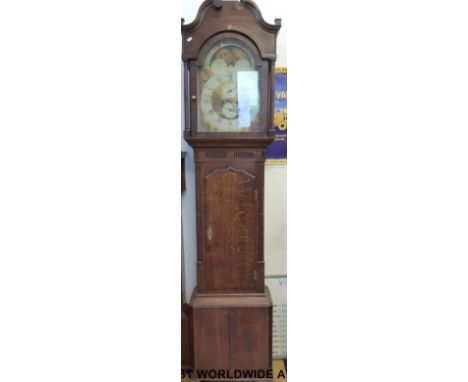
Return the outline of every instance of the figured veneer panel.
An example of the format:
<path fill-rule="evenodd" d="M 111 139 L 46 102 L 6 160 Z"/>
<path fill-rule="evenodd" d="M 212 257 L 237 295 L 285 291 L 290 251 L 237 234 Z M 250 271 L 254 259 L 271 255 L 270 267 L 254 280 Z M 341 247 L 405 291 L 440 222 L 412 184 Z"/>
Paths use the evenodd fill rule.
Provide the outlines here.
<path fill-rule="evenodd" d="M 256 177 L 244 170 L 228 167 L 224 169 L 214 171 L 205 177 L 205 194 L 206 234 L 205 238 L 206 250 L 204 259 L 205 273 L 205 286 L 208 291 L 245 291 L 255 289 L 259 275 L 256 270 L 257 259 L 256 252 L 258 248 L 258 223 L 256 185 Z"/>

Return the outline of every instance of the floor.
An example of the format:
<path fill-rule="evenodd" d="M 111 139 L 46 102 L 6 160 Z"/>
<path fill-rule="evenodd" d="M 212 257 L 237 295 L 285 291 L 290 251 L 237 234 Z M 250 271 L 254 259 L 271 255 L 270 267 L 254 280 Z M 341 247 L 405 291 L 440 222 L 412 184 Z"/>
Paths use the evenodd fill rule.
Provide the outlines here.
<path fill-rule="evenodd" d="M 286 370 L 286 361 L 280 360 L 273 360 L 273 374 L 274 378 L 273 381 L 276 382 L 287 382 L 287 380 L 285 376 L 287 375 Z M 181 382 L 189 382 L 189 379 L 187 375 L 186 377 L 181 379 Z"/>

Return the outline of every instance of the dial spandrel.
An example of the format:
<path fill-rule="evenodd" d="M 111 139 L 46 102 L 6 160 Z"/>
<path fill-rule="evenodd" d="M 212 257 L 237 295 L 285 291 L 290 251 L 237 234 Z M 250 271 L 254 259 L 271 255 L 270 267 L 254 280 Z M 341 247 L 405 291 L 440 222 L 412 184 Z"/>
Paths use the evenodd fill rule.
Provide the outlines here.
<path fill-rule="evenodd" d="M 203 66 L 198 72 L 198 128 L 199 132 L 254 132 L 259 131 L 259 76 L 251 53 L 248 47 L 237 40 L 229 39 L 217 43 L 207 53 Z"/>

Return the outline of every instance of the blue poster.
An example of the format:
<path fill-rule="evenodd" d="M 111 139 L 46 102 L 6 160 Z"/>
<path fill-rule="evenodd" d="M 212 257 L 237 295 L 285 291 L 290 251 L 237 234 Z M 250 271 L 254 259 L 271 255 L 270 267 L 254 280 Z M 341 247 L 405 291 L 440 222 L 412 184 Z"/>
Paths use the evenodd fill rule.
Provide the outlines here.
<path fill-rule="evenodd" d="M 276 69 L 275 77 L 274 112 L 274 118 L 275 138 L 271 145 L 267 149 L 266 157 L 267 163 L 274 164 L 285 164 L 287 159 L 287 67 L 280 67 Z"/>

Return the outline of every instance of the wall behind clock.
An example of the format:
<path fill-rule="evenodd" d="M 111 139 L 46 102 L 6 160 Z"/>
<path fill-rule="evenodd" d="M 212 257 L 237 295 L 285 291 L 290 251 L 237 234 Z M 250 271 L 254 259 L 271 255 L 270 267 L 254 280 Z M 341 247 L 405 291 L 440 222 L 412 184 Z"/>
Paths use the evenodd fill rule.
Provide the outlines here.
<path fill-rule="evenodd" d="M 266 276 L 285 277 L 287 272 L 286 261 L 287 248 L 286 243 L 287 232 L 286 207 L 286 193 L 287 165 L 274 165 L 265 165 L 265 248 Z M 186 175 L 187 189 L 182 197 L 183 241 L 184 254 L 183 259 L 185 300 L 188 301 L 196 284 L 196 254 L 195 181 L 193 151 L 184 140 L 181 135 L 181 149 L 187 152 L 186 161 Z M 276 67 L 287 67 L 286 55 L 286 37 L 287 19 L 285 3 L 279 0 L 255 0 L 265 20 L 272 24 L 275 18 L 282 18 L 282 27 L 279 33 L 277 43 L 277 56 Z M 196 16 L 199 6 L 203 1 L 181 0 L 181 15 L 187 23 L 193 21 Z M 181 62 L 181 83 L 183 87 L 183 66 Z M 181 87 L 181 110 L 183 115 L 183 100 Z M 182 118 L 181 133 L 184 129 L 184 119 Z"/>

